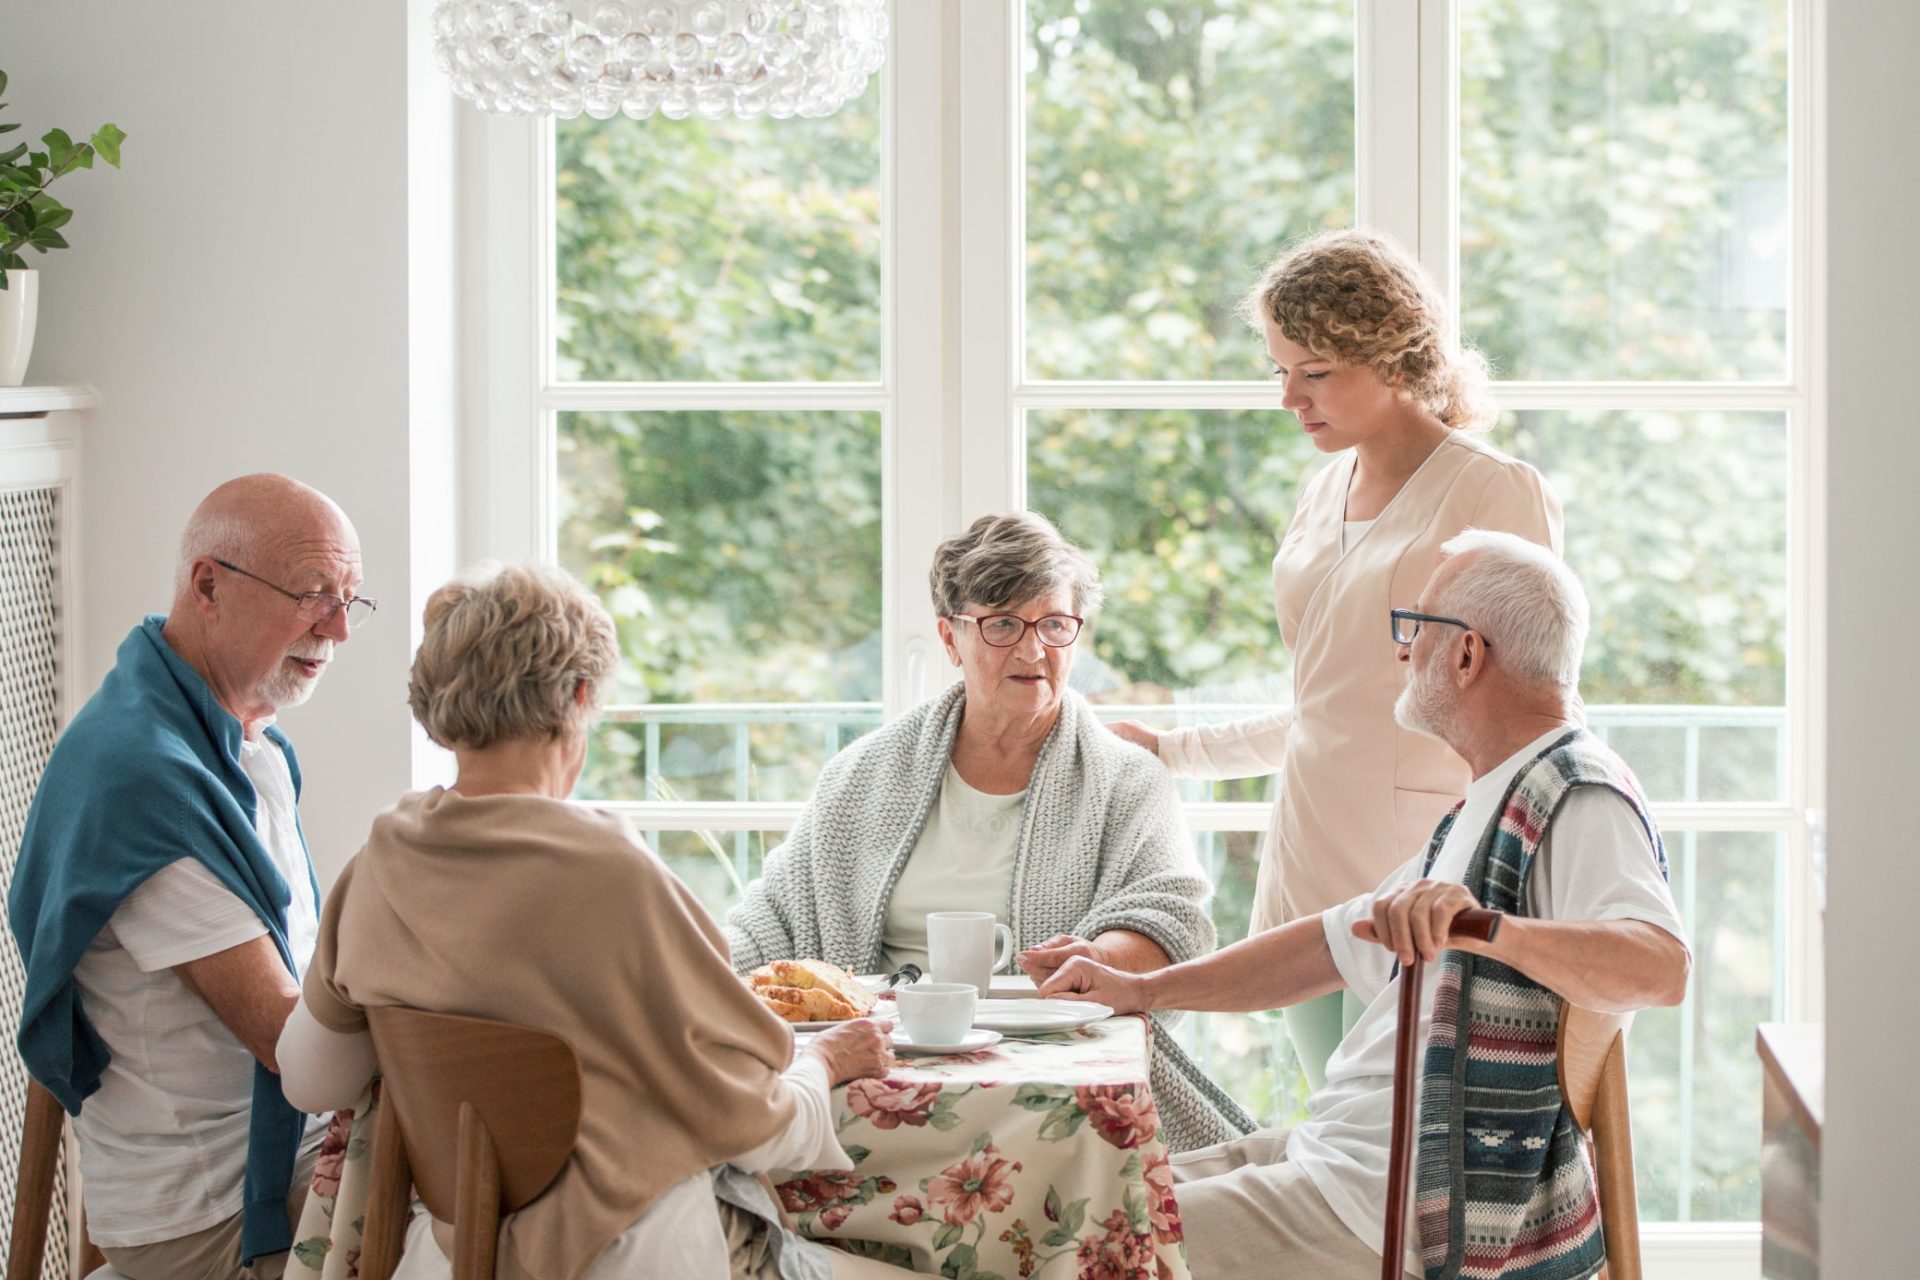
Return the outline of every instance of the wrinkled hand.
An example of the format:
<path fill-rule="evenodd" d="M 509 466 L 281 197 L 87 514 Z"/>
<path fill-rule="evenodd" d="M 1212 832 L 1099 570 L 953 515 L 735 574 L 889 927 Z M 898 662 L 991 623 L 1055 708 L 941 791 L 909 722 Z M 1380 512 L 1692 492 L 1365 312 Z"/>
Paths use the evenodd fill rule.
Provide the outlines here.
<path fill-rule="evenodd" d="M 1118 1014 L 1144 1011 L 1148 1006 L 1144 977 L 1120 971 L 1082 956 L 1075 956 L 1059 967 L 1039 989 L 1043 996 L 1096 1002 L 1112 1007 Z"/>
<path fill-rule="evenodd" d="M 1482 949 L 1485 945 L 1469 940 L 1449 943 L 1448 938 L 1454 918 L 1461 912 L 1481 905 L 1460 883 L 1424 879 L 1395 887 L 1375 897 L 1371 918 L 1355 922 L 1351 929 L 1356 938 L 1377 943 L 1393 951 L 1402 965 L 1410 965 L 1416 953 L 1426 962 L 1433 962 L 1449 945 L 1468 950 Z"/>
<path fill-rule="evenodd" d="M 1016 958 L 1020 967 L 1038 985 L 1042 985 L 1069 960 L 1075 957 L 1098 959 L 1098 954 L 1090 942 L 1075 935 L 1057 935 L 1019 953 Z"/>
<path fill-rule="evenodd" d="M 831 1085 L 838 1086 L 859 1079 L 884 1077 L 894 1064 L 894 1054 L 887 1025 L 871 1019 L 860 1019 L 839 1024 L 821 1032 L 803 1051 L 819 1057 L 825 1064 Z"/>
<path fill-rule="evenodd" d="M 1159 752 L 1159 733 L 1142 722 L 1136 721 L 1123 721 L 1107 725 L 1110 731 L 1124 740 L 1135 745 L 1143 747 L 1158 756 Z"/>

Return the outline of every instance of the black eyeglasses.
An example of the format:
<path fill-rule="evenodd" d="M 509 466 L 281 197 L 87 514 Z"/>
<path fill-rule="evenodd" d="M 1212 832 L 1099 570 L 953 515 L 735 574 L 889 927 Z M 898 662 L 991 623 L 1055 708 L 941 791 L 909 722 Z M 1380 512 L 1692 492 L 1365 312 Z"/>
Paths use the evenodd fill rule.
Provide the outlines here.
<path fill-rule="evenodd" d="M 215 563 L 228 570 L 266 586 L 296 603 L 296 616 L 316 626 L 328 623 L 343 610 L 349 630 L 365 623 L 377 609 L 377 603 L 373 598 L 357 597 L 347 599 L 325 592 L 294 593 L 223 559 L 215 558 Z"/>
<path fill-rule="evenodd" d="M 1033 629 L 1043 645 L 1054 648 L 1063 648 L 1073 644 L 1083 624 L 1082 617 L 1065 614 L 1049 614 L 1031 622 L 1014 614 L 969 615 L 954 614 L 947 615 L 950 620 L 974 622 L 984 643 L 994 647 L 1012 647 L 1023 639 L 1029 626 Z"/>
<path fill-rule="evenodd" d="M 1428 622 L 1450 625 L 1480 634 L 1482 642 L 1490 649 L 1491 641 L 1468 623 L 1457 618 L 1419 613 L 1411 610 L 1395 608 L 1390 611 L 1392 638 L 1396 644 L 1407 645 L 1413 642 L 1419 631 L 1421 623 Z"/>

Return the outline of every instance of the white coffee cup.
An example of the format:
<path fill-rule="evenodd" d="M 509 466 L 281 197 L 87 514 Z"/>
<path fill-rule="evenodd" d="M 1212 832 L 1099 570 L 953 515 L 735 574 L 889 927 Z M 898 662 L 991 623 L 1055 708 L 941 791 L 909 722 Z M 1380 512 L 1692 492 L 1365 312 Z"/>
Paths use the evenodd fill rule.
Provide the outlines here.
<path fill-rule="evenodd" d="M 895 987 L 895 997 L 901 1022 L 913 1043 L 927 1045 L 952 1045 L 961 1043 L 969 1031 L 975 1014 L 978 992 L 972 984 L 963 983 L 918 982 Z"/>
<path fill-rule="evenodd" d="M 929 912 L 926 922 L 931 978 L 935 983 L 967 983 L 973 985 L 981 996 L 988 995 L 990 976 L 1004 967 L 1012 957 L 1014 950 L 1013 936 L 1009 927 L 997 923 L 992 912 Z"/>

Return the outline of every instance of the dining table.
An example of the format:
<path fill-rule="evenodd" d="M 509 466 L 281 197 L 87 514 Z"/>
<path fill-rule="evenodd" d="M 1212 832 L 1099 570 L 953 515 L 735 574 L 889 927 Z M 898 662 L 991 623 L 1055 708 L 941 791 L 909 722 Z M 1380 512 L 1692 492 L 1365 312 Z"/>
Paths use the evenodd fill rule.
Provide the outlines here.
<path fill-rule="evenodd" d="M 1154 1025 L 1143 1016 L 1117 1016 L 1065 1031 L 1011 1035 L 975 1052 L 900 1058 L 884 1079 L 854 1081 L 833 1091 L 836 1129 L 853 1169 L 796 1171 L 776 1175 L 776 1193 L 804 1236 L 926 1274 L 978 1280 L 1057 1276 L 1067 1280 L 1181 1280 L 1189 1274 L 1165 1138 L 1148 1080 Z"/>
<path fill-rule="evenodd" d="M 1044 1276 L 1073 1280 L 1187 1280 L 1188 1270 L 1166 1141 L 1148 1081 L 1154 1024 L 1138 1015 L 1109 1017 L 1070 1029 L 1013 1034 L 974 1052 L 899 1057 L 884 1079 L 854 1081 L 833 1091 L 836 1131 L 854 1169 L 785 1171 L 775 1176 L 777 1197 L 801 1234 L 838 1248 L 954 1280 L 1010 1280 Z M 350 1109 L 336 1113 L 328 1126 L 285 1272 L 286 1280 L 354 1280 L 358 1273 L 379 1102 L 377 1084 Z M 1030 982 L 996 978 L 995 997 L 1032 997 Z"/>

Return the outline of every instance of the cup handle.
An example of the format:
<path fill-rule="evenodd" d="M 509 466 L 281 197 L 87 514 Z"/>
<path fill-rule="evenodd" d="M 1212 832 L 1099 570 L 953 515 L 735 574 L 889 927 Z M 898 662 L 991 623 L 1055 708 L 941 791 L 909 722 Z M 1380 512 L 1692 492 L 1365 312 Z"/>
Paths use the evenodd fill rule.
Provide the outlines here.
<path fill-rule="evenodd" d="M 997 940 L 996 956 L 992 971 L 996 973 L 1003 971 L 1013 957 L 1015 951 L 1013 935 L 1009 926 L 996 923 L 995 928 Z"/>

